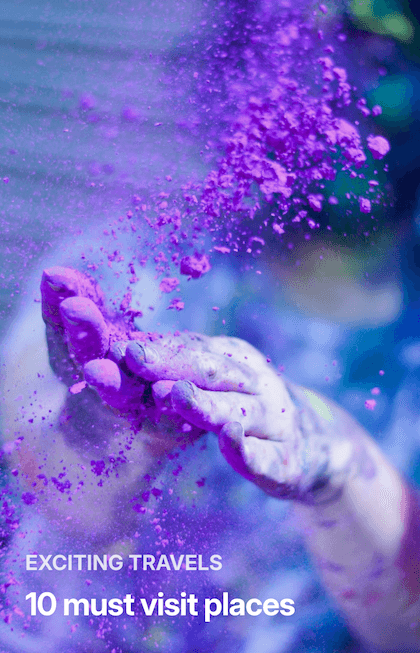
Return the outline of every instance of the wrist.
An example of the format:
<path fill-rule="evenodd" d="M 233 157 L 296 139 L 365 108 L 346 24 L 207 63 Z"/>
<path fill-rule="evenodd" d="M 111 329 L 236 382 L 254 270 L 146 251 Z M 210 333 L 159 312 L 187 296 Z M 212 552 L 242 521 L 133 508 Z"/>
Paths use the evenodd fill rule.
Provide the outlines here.
<path fill-rule="evenodd" d="M 313 391 L 297 386 L 287 381 L 286 386 L 296 410 L 296 421 L 295 426 L 300 444 L 299 450 L 301 471 L 295 494 L 292 498 L 302 503 L 311 505 L 328 503 L 338 500 L 350 478 L 354 476 L 367 459 L 366 450 L 360 434 L 363 430 L 353 419 L 338 407 Z"/>

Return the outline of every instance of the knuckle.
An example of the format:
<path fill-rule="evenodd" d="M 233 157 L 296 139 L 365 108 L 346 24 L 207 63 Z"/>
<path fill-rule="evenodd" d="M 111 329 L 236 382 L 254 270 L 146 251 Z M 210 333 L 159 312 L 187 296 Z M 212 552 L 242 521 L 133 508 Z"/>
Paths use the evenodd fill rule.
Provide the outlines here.
<path fill-rule="evenodd" d="M 218 372 L 219 372 L 217 364 L 215 360 L 209 357 L 203 357 L 200 362 L 199 367 L 199 371 L 202 377 L 207 381 L 211 382 L 215 380 L 218 376 Z"/>
<path fill-rule="evenodd" d="M 216 366 L 212 365 L 214 366 L 208 366 L 205 371 L 205 373 L 206 377 L 210 380 L 214 380 L 217 376 L 217 370 Z"/>

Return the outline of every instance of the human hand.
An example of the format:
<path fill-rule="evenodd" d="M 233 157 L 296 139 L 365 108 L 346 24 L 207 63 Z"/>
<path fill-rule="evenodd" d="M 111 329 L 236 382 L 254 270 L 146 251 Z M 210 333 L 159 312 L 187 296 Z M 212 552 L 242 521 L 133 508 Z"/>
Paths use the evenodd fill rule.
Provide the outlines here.
<path fill-rule="evenodd" d="M 302 427 L 301 412 L 291 397 L 290 388 L 262 354 L 246 342 L 236 338 L 199 336 L 194 333 L 181 339 L 173 338 L 171 342 L 155 342 L 150 344 L 134 342 L 128 344 L 125 356 L 126 365 L 142 379 L 152 382 L 155 400 L 200 429 L 214 432 L 218 435 L 221 452 L 229 464 L 245 478 L 250 480 L 272 496 L 303 500 L 314 481 L 314 466 L 306 460 L 307 432 Z"/>
<path fill-rule="evenodd" d="M 309 504 L 329 501 L 340 494 L 347 478 L 363 464 L 365 448 L 360 438 L 354 435 L 359 432 L 352 417 L 330 401 L 310 390 L 295 386 L 278 374 L 263 355 L 247 342 L 236 338 L 224 337 L 208 337 L 195 334 L 185 334 L 182 339 L 176 338 L 166 342 L 158 341 L 151 344 L 136 342 L 128 343 L 124 363 L 140 378 L 152 382 L 155 400 L 196 427 L 217 433 L 221 452 L 233 469 L 274 497 L 290 499 Z"/>
<path fill-rule="evenodd" d="M 174 411 L 168 410 L 159 399 L 167 386 L 159 381 L 157 385 L 146 378 L 141 378 L 132 372 L 125 362 L 125 351 L 130 342 L 149 342 L 159 339 L 165 347 L 174 341 L 174 337 L 135 331 L 120 315 L 110 312 L 105 305 L 103 293 L 94 280 L 78 271 L 69 268 L 55 267 L 44 271 L 41 284 L 43 318 L 46 324 L 49 359 L 52 368 L 59 378 L 69 386 L 71 395 L 84 394 L 86 386 L 95 389 L 102 400 L 103 409 L 111 407 L 117 415 L 126 418 L 137 433 L 146 420 L 153 431 L 153 436 L 149 442 L 149 447 L 157 455 L 176 446 L 193 440 L 202 434 L 202 430 L 190 425 Z M 191 340 L 191 335 L 179 335 L 178 340 Z M 75 396 L 73 403 L 78 401 Z"/>
<path fill-rule="evenodd" d="M 138 378 L 121 364 L 114 362 L 121 359 L 121 350 L 131 337 L 150 337 L 130 330 L 130 324 L 106 310 L 102 295 L 95 283 L 86 276 L 67 268 L 50 268 L 44 275 L 42 283 L 43 319 L 38 304 L 25 301 L 3 345 L 2 394 L 7 400 L 1 413 L 6 440 L 5 450 L 22 494 L 34 510 L 39 510 L 62 531 L 103 542 L 117 539 L 139 527 L 138 515 L 129 501 L 153 489 L 153 484 L 168 451 L 199 436 L 202 431 L 185 423 L 184 419 L 174 413 L 172 417 L 159 414 L 154 404 L 151 383 Z"/>
<path fill-rule="evenodd" d="M 54 339 L 49 338 L 51 364 L 73 381 L 85 378 L 76 387 L 85 384 L 95 388 L 103 402 L 135 424 L 147 419 L 152 426 L 149 430 L 149 446 L 158 452 L 167 451 L 178 444 L 192 441 L 206 431 L 213 431 L 218 435 L 221 452 L 235 470 L 273 496 L 310 501 L 317 484 L 323 486 L 330 444 L 331 428 L 306 402 L 304 410 L 298 408 L 295 393 L 260 352 L 243 340 L 225 337 L 208 337 L 192 333 L 162 335 L 134 332 L 117 316 L 107 314 L 102 297 L 95 284 L 86 277 L 71 270 L 56 268 L 43 274 L 43 314 Z M 60 359 L 63 365 L 57 367 L 56 351 L 61 351 L 67 347 L 67 355 Z"/>
<path fill-rule="evenodd" d="M 103 402 L 129 418 L 132 424 L 147 418 L 154 424 L 151 441 L 159 451 L 163 444 L 168 448 L 180 442 L 194 439 L 207 430 L 217 433 L 222 453 L 234 469 L 269 493 L 278 496 L 292 496 L 296 491 L 301 471 L 302 438 L 297 425 L 296 409 L 283 381 L 261 353 L 244 341 L 235 338 L 219 337 L 212 338 L 192 333 L 159 336 L 131 331 L 121 318 L 107 314 L 102 294 L 94 282 L 79 272 L 64 268 L 53 268 L 44 272 L 42 282 L 43 317 L 46 321 L 51 365 L 69 383 L 81 387 L 84 382 L 96 389 Z"/>

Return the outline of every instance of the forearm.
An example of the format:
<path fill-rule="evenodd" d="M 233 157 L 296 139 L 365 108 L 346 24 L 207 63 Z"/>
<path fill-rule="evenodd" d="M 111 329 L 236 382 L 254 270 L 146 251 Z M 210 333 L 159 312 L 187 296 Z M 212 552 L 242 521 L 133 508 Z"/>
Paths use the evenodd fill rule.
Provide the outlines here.
<path fill-rule="evenodd" d="M 295 513 L 301 525 L 311 553 L 327 588 L 333 595 L 352 626 L 363 639 L 380 650 L 406 653 L 420 651 L 420 511 L 417 497 L 388 462 L 374 442 L 361 427 L 344 412 L 332 403 L 309 391 L 293 388 L 302 420 L 302 430 L 307 430 L 314 421 L 318 443 L 313 447 L 321 462 L 319 478 L 312 479 L 313 490 L 309 494 L 306 502 L 296 502 Z M 323 424 L 328 434 L 328 466 L 323 459 L 325 448 L 318 442 L 323 440 L 320 428 Z M 306 434 L 309 452 L 314 435 Z"/>

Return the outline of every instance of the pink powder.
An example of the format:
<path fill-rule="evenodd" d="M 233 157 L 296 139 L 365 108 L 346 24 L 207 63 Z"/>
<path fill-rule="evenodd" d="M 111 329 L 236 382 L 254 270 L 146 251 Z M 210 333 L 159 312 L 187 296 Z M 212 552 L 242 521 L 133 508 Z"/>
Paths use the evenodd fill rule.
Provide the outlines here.
<path fill-rule="evenodd" d="M 372 411 L 375 409 L 376 405 L 376 400 L 372 399 L 367 399 L 364 404 L 366 409 Z"/>

